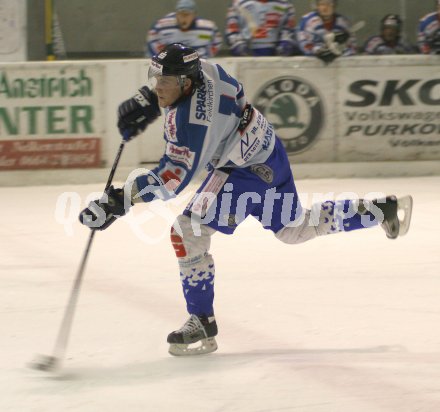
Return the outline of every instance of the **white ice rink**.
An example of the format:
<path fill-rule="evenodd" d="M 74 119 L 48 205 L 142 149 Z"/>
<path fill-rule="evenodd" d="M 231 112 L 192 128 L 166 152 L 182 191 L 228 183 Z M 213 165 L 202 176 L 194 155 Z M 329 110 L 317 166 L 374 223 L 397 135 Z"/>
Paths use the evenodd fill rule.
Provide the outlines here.
<path fill-rule="evenodd" d="M 105 232 L 96 234 L 85 275 L 66 359 L 60 374 L 54 376 L 28 370 L 25 365 L 37 353 L 50 354 L 68 297 L 88 236 L 88 230 L 76 221 L 76 210 L 72 209 L 73 223 L 72 227 L 59 224 L 64 215 L 55 214 L 57 200 L 63 192 L 77 192 L 83 203 L 90 192 L 102 190 L 103 185 L 0 188 L 1 209 L 0 238 L 0 411 L 27 412 L 77 411 L 120 412 L 144 411 L 335 412 L 440 412 L 440 240 L 440 177 L 392 179 L 334 179 L 297 181 L 298 191 L 303 194 L 352 191 L 362 196 L 371 192 L 412 194 L 414 199 L 413 219 L 408 235 L 391 242 L 380 228 L 323 237 L 298 246 L 284 245 L 252 219 L 247 220 L 231 238 L 220 234 L 214 235 L 211 249 L 216 263 L 216 312 L 219 328 L 218 351 L 209 355 L 190 358 L 174 358 L 167 354 L 166 334 L 182 326 L 187 317 L 179 280 L 177 264 L 168 236 L 171 214 L 183 209 L 187 199 L 169 208 L 170 216 L 147 214 L 148 205 L 135 206 L 132 214 L 145 217 L 141 233 L 135 234 L 124 217 Z"/>

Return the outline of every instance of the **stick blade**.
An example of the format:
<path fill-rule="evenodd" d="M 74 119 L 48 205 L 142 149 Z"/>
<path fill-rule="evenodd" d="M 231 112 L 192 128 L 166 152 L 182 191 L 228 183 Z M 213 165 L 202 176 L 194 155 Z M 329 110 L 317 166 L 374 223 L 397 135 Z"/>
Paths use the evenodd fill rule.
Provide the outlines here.
<path fill-rule="evenodd" d="M 61 363 L 59 358 L 52 356 L 37 354 L 34 359 L 27 364 L 28 367 L 34 370 L 42 371 L 47 372 L 52 372 L 57 371 Z"/>

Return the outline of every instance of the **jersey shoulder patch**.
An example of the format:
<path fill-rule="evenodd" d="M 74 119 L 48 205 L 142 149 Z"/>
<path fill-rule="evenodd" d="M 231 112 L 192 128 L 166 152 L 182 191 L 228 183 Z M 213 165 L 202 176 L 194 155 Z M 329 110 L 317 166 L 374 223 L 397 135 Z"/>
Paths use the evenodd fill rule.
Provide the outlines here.
<path fill-rule="evenodd" d="M 165 120 L 165 128 L 164 126 L 166 141 L 175 143 L 178 141 L 177 136 L 177 124 L 176 120 L 177 110 L 176 108 L 172 108 L 167 112 Z"/>

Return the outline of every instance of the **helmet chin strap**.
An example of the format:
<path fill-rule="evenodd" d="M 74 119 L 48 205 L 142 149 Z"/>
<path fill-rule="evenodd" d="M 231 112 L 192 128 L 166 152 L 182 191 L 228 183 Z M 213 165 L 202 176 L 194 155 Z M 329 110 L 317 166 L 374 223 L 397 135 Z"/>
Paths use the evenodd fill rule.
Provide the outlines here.
<path fill-rule="evenodd" d="M 171 106 L 172 107 L 174 107 L 188 96 L 193 93 L 194 89 L 192 86 L 190 92 L 185 92 L 184 88 L 185 86 L 185 80 L 189 78 L 186 77 L 178 76 L 178 80 L 181 92 L 181 94 Z"/>
<path fill-rule="evenodd" d="M 178 76 L 178 80 L 182 96 L 184 93 L 184 89 L 186 77 L 182 76 Z"/>

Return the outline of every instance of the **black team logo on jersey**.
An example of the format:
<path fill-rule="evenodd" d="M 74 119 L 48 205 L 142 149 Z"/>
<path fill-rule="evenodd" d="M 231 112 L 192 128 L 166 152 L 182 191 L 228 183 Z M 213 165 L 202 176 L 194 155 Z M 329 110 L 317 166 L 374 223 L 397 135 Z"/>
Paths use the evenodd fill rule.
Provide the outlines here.
<path fill-rule="evenodd" d="M 267 119 L 275 127 L 276 133 L 282 140 L 286 148 L 289 153 L 298 153 L 307 150 L 315 141 L 319 135 L 323 125 L 324 110 L 322 100 L 316 91 L 310 84 L 299 78 L 288 76 L 284 76 L 273 80 L 263 85 L 257 93 L 254 99 L 254 104 L 257 109 L 264 114 Z"/>

